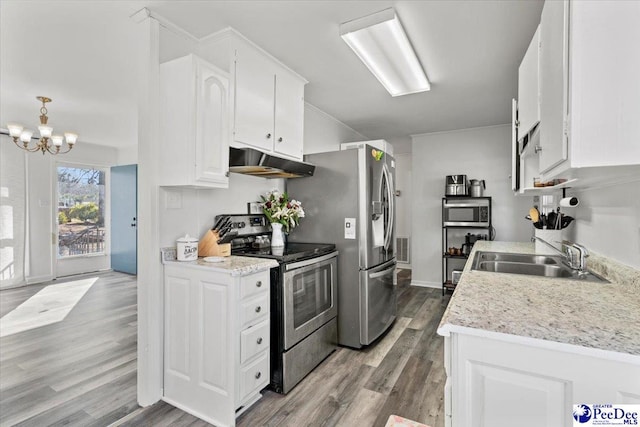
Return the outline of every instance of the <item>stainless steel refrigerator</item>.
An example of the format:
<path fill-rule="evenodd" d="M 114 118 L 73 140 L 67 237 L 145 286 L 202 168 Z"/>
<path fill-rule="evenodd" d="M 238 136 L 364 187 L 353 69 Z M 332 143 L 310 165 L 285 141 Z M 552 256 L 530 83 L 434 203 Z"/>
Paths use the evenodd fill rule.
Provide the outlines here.
<path fill-rule="evenodd" d="M 368 145 L 363 144 L 357 148 L 307 155 L 304 160 L 316 165 L 315 174 L 311 177 L 288 180 L 286 186 L 290 197 L 302 201 L 306 216 L 287 238 L 293 242 L 322 242 L 335 243 L 339 252 L 338 261 L 338 340 L 341 345 L 358 348 L 368 345 L 385 332 L 396 318 L 396 300 L 395 271 L 396 267 L 395 244 L 395 162 L 392 156 L 385 154 Z"/>

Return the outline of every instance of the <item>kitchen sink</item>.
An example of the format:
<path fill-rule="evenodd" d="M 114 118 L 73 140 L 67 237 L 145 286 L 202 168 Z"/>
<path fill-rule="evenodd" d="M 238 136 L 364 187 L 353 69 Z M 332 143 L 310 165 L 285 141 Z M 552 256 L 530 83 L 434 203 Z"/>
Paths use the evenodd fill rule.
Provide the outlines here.
<path fill-rule="evenodd" d="M 562 258 L 559 256 L 551 256 L 527 254 L 491 252 L 477 252 L 476 260 L 481 262 L 485 261 L 506 262 L 511 262 L 531 264 L 549 264 L 553 265 L 562 264 Z"/>
<path fill-rule="evenodd" d="M 518 274 L 588 281 L 606 283 L 607 280 L 589 271 L 578 272 L 562 262 L 562 257 L 527 254 L 488 252 L 478 251 L 473 259 L 472 270 L 502 273 Z"/>

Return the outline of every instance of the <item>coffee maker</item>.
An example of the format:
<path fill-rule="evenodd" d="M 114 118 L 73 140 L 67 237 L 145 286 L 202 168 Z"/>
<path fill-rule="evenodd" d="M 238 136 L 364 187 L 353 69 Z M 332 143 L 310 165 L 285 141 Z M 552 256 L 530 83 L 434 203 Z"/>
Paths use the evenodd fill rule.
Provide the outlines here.
<path fill-rule="evenodd" d="M 469 255 L 476 241 L 481 240 L 487 240 L 488 236 L 485 234 L 475 234 L 467 233 L 465 236 L 465 242 L 462 246 L 462 251 L 463 255 Z"/>

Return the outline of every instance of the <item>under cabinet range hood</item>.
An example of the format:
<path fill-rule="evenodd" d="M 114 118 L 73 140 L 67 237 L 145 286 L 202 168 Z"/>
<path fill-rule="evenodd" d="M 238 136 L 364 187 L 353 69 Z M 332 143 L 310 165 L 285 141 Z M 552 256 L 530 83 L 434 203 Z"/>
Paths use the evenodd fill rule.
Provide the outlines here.
<path fill-rule="evenodd" d="M 229 160 L 229 172 L 260 176 L 266 178 L 295 178 L 312 176 L 315 170 L 315 166 L 313 164 L 291 160 L 274 156 L 251 148 L 238 148 L 230 147 Z"/>

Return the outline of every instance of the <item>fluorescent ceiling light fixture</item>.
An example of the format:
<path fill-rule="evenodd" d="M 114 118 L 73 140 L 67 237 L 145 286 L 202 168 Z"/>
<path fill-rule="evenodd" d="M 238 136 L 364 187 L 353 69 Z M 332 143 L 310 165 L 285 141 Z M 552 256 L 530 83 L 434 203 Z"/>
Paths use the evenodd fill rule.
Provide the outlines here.
<path fill-rule="evenodd" d="M 430 90 L 430 84 L 405 32 L 393 8 L 389 8 L 382 11 L 344 23 L 340 25 L 340 35 L 362 61 L 392 96 L 398 96 L 421 92 Z"/>

